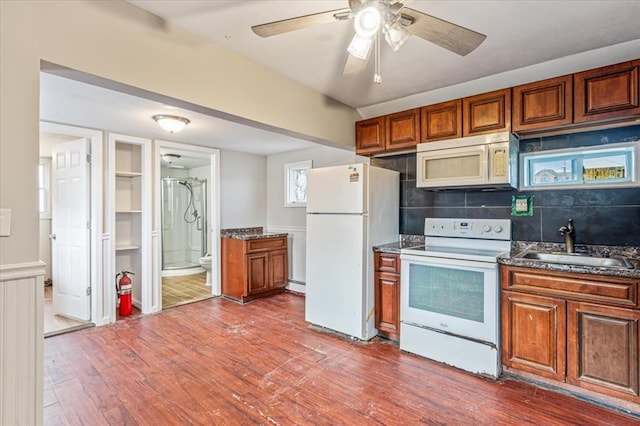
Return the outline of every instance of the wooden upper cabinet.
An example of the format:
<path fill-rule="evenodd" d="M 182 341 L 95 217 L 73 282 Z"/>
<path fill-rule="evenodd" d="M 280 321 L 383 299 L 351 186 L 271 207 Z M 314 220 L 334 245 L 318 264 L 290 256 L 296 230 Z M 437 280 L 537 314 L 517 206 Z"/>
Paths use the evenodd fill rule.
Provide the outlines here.
<path fill-rule="evenodd" d="M 422 141 L 427 142 L 462 137 L 462 99 L 421 107 L 421 119 Z"/>
<path fill-rule="evenodd" d="M 573 75 L 569 75 L 513 87 L 512 127 L 514 132 L 519 132 L 557 127 L 572 124 L 573 120 Z"/>
<path fill-rule="evenodd" d="M 419 108 L 386 115 L 386 149 L 389 150 L 406 148 L 410 148 L 414 146 L 419 142 L 420 134 L 420 109 Z"/>
<path fill-rule="evenodd" d="M 511 131 L 511 88 L 496 91 L 465 98 L 463 98 L 463 136 L 471 136 L 506 131 Z"/>
<path fill-rule="evenodd" d="M 385 127 L 386 121 L 385 116 L 382 116 L 356 122 L 356 154 L 369 154 L 384 151 L 386 146 L 385 141 L 386 136 Z"/>
<path fill-rule="evenodd" d="M 636 115 L 640 115 L 640 105 L 639 70 L 638 61 L 632 61 L 574 74 L 574 123 L 580 123 L 604 120 L 609 120 Z"/>

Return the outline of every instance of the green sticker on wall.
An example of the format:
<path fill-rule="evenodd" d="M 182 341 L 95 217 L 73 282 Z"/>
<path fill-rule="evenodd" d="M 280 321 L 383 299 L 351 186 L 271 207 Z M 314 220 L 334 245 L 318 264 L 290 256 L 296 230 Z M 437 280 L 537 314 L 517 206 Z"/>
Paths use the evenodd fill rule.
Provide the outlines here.
<path fill-rule="evenodd" d="M 533 216 L 533 195 L 512 195 L 512 209 L 511 216 Z"/>

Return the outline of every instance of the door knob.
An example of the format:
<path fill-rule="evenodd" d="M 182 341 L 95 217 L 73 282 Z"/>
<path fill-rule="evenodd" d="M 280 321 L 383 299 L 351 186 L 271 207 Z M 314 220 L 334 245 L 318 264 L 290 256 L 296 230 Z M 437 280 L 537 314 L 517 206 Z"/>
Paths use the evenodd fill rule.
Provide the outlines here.
<path fill-rule="evenodd" d="M 50 240 L 56 240 L 56 236 L 57 238 L 56 234 L 49 234 L 48 237 Z"/>

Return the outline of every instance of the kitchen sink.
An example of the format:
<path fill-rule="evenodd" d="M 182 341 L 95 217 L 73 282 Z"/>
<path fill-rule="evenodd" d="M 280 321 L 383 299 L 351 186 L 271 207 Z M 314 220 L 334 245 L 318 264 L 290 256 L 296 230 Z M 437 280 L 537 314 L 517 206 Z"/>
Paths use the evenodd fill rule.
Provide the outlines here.
<path fill-rule="evenodd" d="M 604 257 L 587 254 L 577 253 L 550 253 L 530 251 L 524 251 L 514 257 L 552 263 L 598 267 L 600 267 L 634 269 L 634 267 L 625 257 Z"/>

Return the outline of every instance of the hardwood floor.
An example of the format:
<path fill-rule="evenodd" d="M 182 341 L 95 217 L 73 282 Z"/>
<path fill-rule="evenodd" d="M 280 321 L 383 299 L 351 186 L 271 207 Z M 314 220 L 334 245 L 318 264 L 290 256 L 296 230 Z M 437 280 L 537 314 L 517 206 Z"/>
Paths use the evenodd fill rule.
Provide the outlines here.
<path fill-rule="evenodd" d="M 162 277 L 162 304 L 164 309 L 205 299 L 212 297 L 212 291 L 211 286 L 206 286 L 206 272 L 180 276 Z"/>
<path fill-rule="evenodd" d="M 304 298 L 290 292 L 242 305 L 220 298 L 209 299 L 151 315 L 136 317 L 110 325 L 45 339 L 45 424 L 123 425 L 215 424 L 390 425 L 428 424 L 436 425 L 637 425 L 640 420 L 590 403 L 514 380 L 491 382 L 417 356 L 401 352 L 395 345 L 379 340 L 368 343 L 357 342 L 314 330 L 304 320 Z"/>
<path fill-rule="evenodd" d="M 84 322 L 65 317 L 55 314 L 53 307 L 53 291 L 52 286 L 44 286 L 44 310 L 43 314 L 44 322 L 44 336 L 47 337 L 66 332 L 93 326 L 88 322 Z"/>

